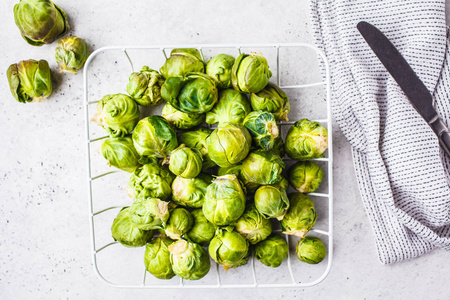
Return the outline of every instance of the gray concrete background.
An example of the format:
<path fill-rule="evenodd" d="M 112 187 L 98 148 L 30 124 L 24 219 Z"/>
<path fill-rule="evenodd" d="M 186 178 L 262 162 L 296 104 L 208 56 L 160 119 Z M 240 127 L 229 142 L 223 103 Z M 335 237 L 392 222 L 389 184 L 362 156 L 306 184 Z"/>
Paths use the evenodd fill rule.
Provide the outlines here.
<path fill-rule="evenodd" d="M 335 154 L 334 259 L 330 275 L 318 286 L 302 289 L 162 290 L 119 289 L 107 286 L 96 277 L 92 268 L 90 249 L 86 180 L 82 73 L 75 75 L 54 73 L 55 85 L 52 97 L 41 104 L 22 104 L 15 102 L 10 94 L 5 73 L 11 63 L 30 58 L 48 60 L 54 71 L 57 67 L 53 57 L 55 44 L 38 47 L 27 46 L 14 24 L 12 9 L 16 1 L 0 1 L 0 58 L 0 189 L 1 193 L 0 218 L 0 299 L 122 299 L 126 298 L 147 299 L 295 299 L 450 299 L 450 289 L 448 285 L 450 253 L 440 250 L 436 250 L 419 258 L 385 267 L 379 263 L 375 249 L 374 236 L 360 199 L 353 169 L 349 144 L 335 125 L 333 132 Z M 203 1 L 89 1 L 85 0 L 67 1 L 56 1 L 68 13 L 72 29 L 70 33 L 85 38 L 92 50 L 111 45 L 261 43 L 312 42 L 307 1 L 251 1 L 244 3 L 236 0 L 224 2 Z M 306 69 L 305 73 L 314 71 Z"/>

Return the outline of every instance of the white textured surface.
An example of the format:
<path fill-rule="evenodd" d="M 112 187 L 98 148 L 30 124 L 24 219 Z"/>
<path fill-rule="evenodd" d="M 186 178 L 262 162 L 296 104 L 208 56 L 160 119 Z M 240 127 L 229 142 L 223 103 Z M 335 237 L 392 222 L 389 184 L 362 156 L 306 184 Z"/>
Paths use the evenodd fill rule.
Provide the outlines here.
<path fill-rule="evenodd" d="M 91 265 L 85 179 L 84 117 L 82 107 L 82 76 L 53 73 L 56 81 L 53 95 L 48 101 L 38 104 L 19 104 L 9 94 L 5 73 L 9 64 L 28 58 L 45 59 L 56 69 L 53 54 L 55 44 L 38 48 L 27 45 L 22 39 L 13 21 L 12 8 L 16 1 L 0 1 L 1 47 L 0 58 L 0 186 L 1 196 L 0 219 L 0 299 L 105 299 L 140 298 L 175 299 L 183 295 L 183 299 L 217 298 L 218 292 L 213 290 L 128 290 L 112 288 L 97 280 Z M 173 44 L 191 43 L 258 43 L 311 42 L 307 1 L 251 1 L 244 4 L 239 1 L 216 2 L 210 1 L 175 1 L 164 3 L 160 1 L 89 1 L 85 0 L 71 1 L 57 1 L 69 16 L 73 34 L 85 38 L 92 49 L 112 45 Z M 317 299 L 407 299 L 449 299 L 450 295 L 448 286 L 450 253 L 438 249 L 417 259 L 388 266 L 380 265 L 376 254 L 373 233 L 363 208 L 355 181 L 349 145 L 339 130 L 335 127 L 335 255 L 332 269 L 328 277 L 316 287 L 301 289 L 261 289 L 219 290 L 220 298 L 229 299 L 252 298 L 267 299 L 292 298 Z"/>

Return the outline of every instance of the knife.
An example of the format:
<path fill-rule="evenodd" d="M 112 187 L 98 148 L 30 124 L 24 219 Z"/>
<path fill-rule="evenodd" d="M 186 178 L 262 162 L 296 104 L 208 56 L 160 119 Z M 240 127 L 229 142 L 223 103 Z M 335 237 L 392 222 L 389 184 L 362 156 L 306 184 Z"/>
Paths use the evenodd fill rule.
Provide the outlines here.
<path fill-rule="evenodd" d="M 438 137 L 439 143 L 444 152 L 450 156 L 450 133 L 449 129 L 438 115 L 434 107 L 434 101 L 433 97 L 426 87 L 405 59 L 383 33 L 374 26 L 366 22 L 362 21 L 357 24 L 357 28 L 370 47 L 394 79 L 399 85 L 408 98 L 410 102 L 415 109 L 426 121 Z"/>

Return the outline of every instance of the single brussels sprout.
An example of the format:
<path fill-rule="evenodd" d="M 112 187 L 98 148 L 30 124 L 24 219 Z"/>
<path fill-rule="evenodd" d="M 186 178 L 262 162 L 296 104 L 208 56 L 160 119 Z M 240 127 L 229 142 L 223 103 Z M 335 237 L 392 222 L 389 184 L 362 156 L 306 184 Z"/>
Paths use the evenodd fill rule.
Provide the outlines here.
<path fill-rule="evenodd" d="M 177 208 L 171 211 L 169 219 L 165 227 L 165 234 L 172 239 L 176 240 L 181 238 L 181 236 L 188 232 L 193 226 L 194 220 L 190 212 L 184 208 Z"/>
<path fill-rule="evenodd" d="M 271 113 L 263 111 L 254 111 L 249 114 L 246 117 L 243 124 L 248 130 L 252 136 L 252 139 L 256 146 L 266 151 L 270 150 L 274 147 L 275 143 L 275 139 L 279 136 L 279 130 L 274 117 Z"/>
<path fill-rule="evenodd" d="M 160 229 L 164 227 L 169 218 L 168 202 L 163 201 L 157 198 L 140 198 L 135 200 L 129 209 L 129 217 L 131 222 L 138 228 L 142 230 Z"/>
<path fill-rule="evenodd" d="M 202 127 L 194 131 L 184 132 L 180 134 L 178 139 L 180 144 L 184 144 L 188 147 L 194 149 L 194 148 L 200 151 L 203 159 L 202 170 L 206 170 L 217 165 L 209 157 L 206 139 L 213 131 Z"/>
<path fill-rule="evenodd" d="M 268 84 L 269 80 L 272 75 L 267 61 L 265 57 L 263 57 L 261 53 L 252 52 L 251 54 L 247 54 L 243 53 L 237 57 L 235 62 L 232 68 L 232 84 L 235 89 L 242 92 L 249 93 L 256 93 L 260 91 Z"/>
<path fill-rule="evenodd" d="M 328 136 L 327 129 L 319 123 L 317 122 L 306 119 L 301 119 L 293 124 L 288 131 L 285 141 L 285 151 L 290 158 L 303 161 L 315 158 L 323 157 L 323 153 L 328 147 Z"/>
<path fill-rule="evenodd" d="M 148 117 L 141 119 L 136 126 L 132 135 L 134 145 L 138 153 L 142 156 L 146 156 L 167 159 L 167 157 L 178 145 L 176 133 L 173 127 L 169 124 L 167 120 L 160 116 L 156 115 L 153 115 Z"/>
<path fill-rule="evenodd" d="M 282 139 L 280 135 L 275 139 L 273 149 L 272 147 L 272 152 L 276 153 L 281 158 L 283 158 L 285 154 L 284 144 Z"/>
<path fill-rule="evenodd" d="M 246 182 L 256 183 L 261 185 L 274 184 L 282 180 L 281 174 L 285 165 L 281 158 L 276 154 L 271 151 L 266 152 L 262 150 L 257 150 L 252 152 L 243 160 L 242 165 L 242 176 Z"/>
<path fill-rule="evenodd" d="M 202 247 L 198 244 L 180 239 L 169 246 L 169 250 L 171 254 L 170 259 L 174 273 L 184 279 L 191 280 L 197 280 L 202 278 L 209 272 L 210 268 L 210 260 L 207 251 Z"/>
<path fill-rule="evenodd" d="M 160 72 L 164 78 L 175 77 L 181 77 L 191 72 L 199 72 L 203 73 L 205 68 L 204 63 L 202 57 L 200 53 L 197 49 L 188 48 L 180 49 L 174 49 L 172 50 L 169 58 L 165 61 L 164 65 L 160 68 Z"/>
<path fill-rule="evenodd" d="M 202 123 L 205 119 L 205 114 L 184 113 L 174 108 L 170 103 L 166 103 L 163 108 L 161 115 L 172 125 L 179 129 L 189 129 L 193 127 L 197 126 Z"/>
<path fill-rule="evenodd" d="M 296 249 L 296 253 L 299 260 L 311 264 L 317 264 L 321 262 L 325 257 L 327 251 L 325 246 L 322 241 L 318 238 L 314 237 L 306 237 L 301 239 L 300 239 L 297 245 Z"/>
<path fill-rule="evenodd" d="M 223 266 L 226 271 L 231 268 L 235 268 L 241 265 L 247 263 L 242 263 L 242 260 L 247 258 L 249 247 L 248 241 L 231 227 L 225 227 L 223 228 L 218 228 L 214 237 L 210 242 L 208 249 L 209 254 L 214 261 Z"/>
<path fill-rule="evenodd" d="M 303 238 L 312 228 L 315 224 L 317 217 L 314 205 L 310 198 L 305 195 L 301 193 L 294 193 L 289 195 L 290 206 L 284 217 L 281 221 L 281 224 L 285 234 L 294 235 Z"/>
<path fill-rule="evenodd" d="M 144 262 L 146 270 L 154 276 L 159 279 L 170 279 L 175 276 L 170 261 L 170 252 L 168 248 L 173 242 L 171 239 L 163 236 L 160 236 L 146 244 L 146 247 L 144 255 Z"/>
<path fill-rule="evenodd" d="M 235 230 L 243 236 L 247 240 L 252 244 L 255 244 L 267 238 L 272 232 L 272 224 L 270 220 L 265 218 L 259 213 L 254 204 L 249 204 L 251 205 L 247 205 L 245 210 L 241 217 L 234 223 Z"/>
<path fill-rule="evenodd" d="M 311 161 L 299 161 L 289 168 L 288 173 L 289 181 L 294 188 L 298 191 L 302 193 L 308 193 L 313 192 L 318 189 L 323 179 L 324 174 L 322 169 L 318 165 Z"/>
<path fill-rule="evenodd" d="M 208 174 L 204 173 L 200 173 L 197 177 L 193 178 L 184 178 L 180 176 L 176 177 L 172 184 L 172 200 L 177 204 L 189 207 L 197 208 L 201 208 L 203 205 L 205 197 L 207 187 L 212 181 L 212 176 Z"/>
<path fill-rule="evenodd" d="M 89 51 L 87 43 L 82 39 L 78 37 L 74 36 L 69 36 L 59 40 L 56 47 L 55 52 L 55 58 L 62 72 L 72 73 L 76 74 L 78 70 L 82 68 L 87 59 L 89 55 Z"/>
<path fill-rule="evenodd" d="M 267 185 L 259 187 L 256 191 L 254 196 L 254 200 L 256 208 L 265 218 L 276 218 L 281 221 L 289 208 L 289 201 L 288 197 L 286 193 L 286 189 L 282 188 L 280 184 L 274 185 Z"/>
<path fill-rule="evenodd" d="M 185 235 L 187 239 L 191 240 L 193 242 L 200 244 L 205 244 L 209 243 L 212 238 L 214 237 L 215 233 L 215 226 L 207 220 L 203 213 L 202 209 L 196 209 L 191 212 L 194 219 L 194 224 L 190 231 Z"/>
<path fill-rule="evenodd" d="M 47 61 L 43 60 L 35 61 L 37 60 L 25 60 L 18 63 L 10 65 L 6 72 L 11 93 L 18 102 L 26 103 L 29 102 L 41 102 L 50 96 L 52 92 L 52 83 L 51 72 Z"/>
<path fill-rule="evenodd" d="M 92 120 L 93 121 L 105 129 L 111 137 L 122 137 L 131 133 L 135 127 L 139 120 L 140 114 L 139 108 L 136 102 L 128 96 L 124 94 L 105 95 L 97 104 L 97 111 Z"/>
<path fill-rule="evenodd" d="M 186 178 L 193 178 L 197 176 L 201 172 L 202 166 L 202 156 L 199 150 L 186 147 L 183 143 L 179 147 L 172 151 L 170 155 L 169 166 L 170 171 L 176 175 Z"/>
<path fill-rule="evenodd" d="M 226 175 L 218 177 L 208 186 L 203 207 L 203 212 L 208 221 L 217 226 L 222 226 L 229 225 L 236 221 L 243 213 L 245 209 L 246 195 L 239 181 L 235 175 Z"/>
<path fill-rule="evenodd" d="M 131 176 L 128 183 L 129 187 L 129 194 L 134 198 L 147 198 L 151 197 L 158 198 L 162 200 L 166 200 L 171 196 L 172 192 L 171 186 L 175 176 L 169 171 L 167 167 L 152 162 L 144 165 L 136 169 Z"/>
<path fill-rule="evenodd" d="M 28 44 L 35 46 L 41 46 L 44 44 L 51 44 L 52 42 L 66 34 L 70 28 L 65 12 L 51 1 L 47 0 L 22 0 L 14 6 L 14 19 L 16 24 L 19 29 L 22 36 Z"/>
<path fill-rule="evenodd" d="M 232 87 L 231 80 L 231 73 L 232 67 L 236 59 L 232 56 L 227 54 L 218 54 L 208 61 L 206 65 L 206 74 L 213 78 L 216 82 L 218 87 L 223 89 Z"/>
<path fill-rule="evenodd" d="M 252 93 L 250 97 L 251 106 L 253 110 L 261 110 L 266 111 L 272 113 L 277 121 L 288 121 L 288 114 L 290 110 L 290 105 L 288 97 L 279 87 L 272 83 L 268 83 L 266 87 L 260 91 L 256 93 Z"/>
<path fill-rule="evenodd" d="M 213 108 L 213 109 L 206 114 L 206 123 L 210 124 L 214 124 L 219 123 L 219 127 L 227 124 L 225 123 L 231 123 L 239 125 L 243 125 L 243 120 L 251 111 L 250 105 L 245 95 L 233 89 L 226 89 L 220 93 L 219 101 Z"/>
<path fill-rule="evenodd" d="M 189 73 L 184 77 L 171 77 L 167 78 L 162 87 L 161 93 L 162 97 L 176 109 L 186 113 L 202 114 L 210 111 L 218 100 L 218 92 L 214 80 L 207 75 L 202 73 Z"/>
<path fill-rule="evenodd" d="M 283 261 L 288 257 L 289 253 L 289 248 L 287 243 L 285 239 L 278 235 L 275 234 L 262 241 L 255 245 L 254 252 L 255 258 L 261 261 L 266 266 L 275 268 L 280 266 Z"/>
<path fill-rule="evenodd" d="M 129 214 L 130 207 L 123 207 L 120 211 L 114 220 L 111 229 L 113 239 L 118 242 L 125 246 L 130 247 L 139 247 L 144 246 L 152 237 L 154 233 L 150 230 L 142 230 L 132 223 L 130 219 Z"/>
<path fill-rule="evenodd" d="M 131 136 L 127 136 L 125 137 L 109 138 L 104 141 L 100 149 L 103 156 L 108 162 L 109 165 L 120 169 L 129 172 L 134 172 L 135 169 L 140 166 L 139 159 L 140 161 L 140 156 L 135 149 L 133 143 Z"/>
<path fill-rule="evenodd" d="M 143 66 L 140 72 L 134 72 L 130 75 L 128 84 L 126 88 L 129 95 L 140 105 L 149 107 L 156 106 L 162 103 L 161 88 L 164 82 L 163 77 L 156 71 L 152 69 L 147 66 Z"/>
<path fill-rule="evenodd" d="M 206 139 L 208 149 L 208 153 L 210 157 L 215 163 L 221 167 L 228 167 L 236 164 L 243 160 L 247 155 L 250 149 L 251 143 L 251 136 L 245 127 L 233 124 L 227 124 L 222 127 L 219 127 L 212 132 Z"/>

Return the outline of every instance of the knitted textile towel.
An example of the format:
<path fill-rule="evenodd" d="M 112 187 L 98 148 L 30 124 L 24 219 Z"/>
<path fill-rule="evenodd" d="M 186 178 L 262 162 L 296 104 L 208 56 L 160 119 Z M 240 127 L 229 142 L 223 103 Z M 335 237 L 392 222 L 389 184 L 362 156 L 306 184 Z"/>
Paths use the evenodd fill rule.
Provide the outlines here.
<path fill-rule="evenodd" d="M 317 46 L 325 52 L 330 64 L 333 113 L 340 128 L 351 144 L 355 170 L 363 202 L 374 231 L 379 258 L 383 265 L 419 256 L 436 247 L 450 250 L 450 158 L 439 148 L 438 141 L 432 130 L 415 110 L 399 87 L 366 43 L 356 28 L 357 23 L 364 20 L 378 27 L 399 50 L 434 96 L 436 109 L 446 124 L 450 126 L 450 68 L 448 59 L 450 55 L 446 33 L 444 0 L 310 0 L 313 29 Z"/>

